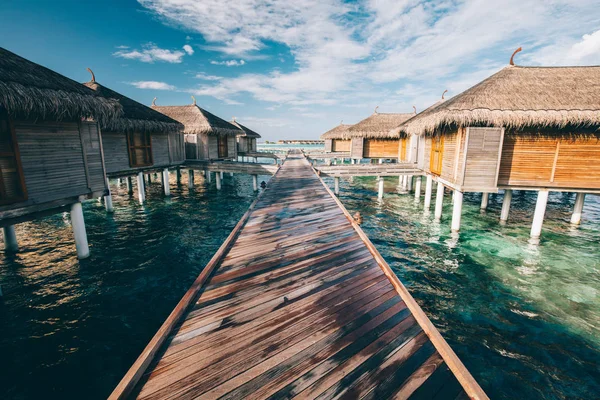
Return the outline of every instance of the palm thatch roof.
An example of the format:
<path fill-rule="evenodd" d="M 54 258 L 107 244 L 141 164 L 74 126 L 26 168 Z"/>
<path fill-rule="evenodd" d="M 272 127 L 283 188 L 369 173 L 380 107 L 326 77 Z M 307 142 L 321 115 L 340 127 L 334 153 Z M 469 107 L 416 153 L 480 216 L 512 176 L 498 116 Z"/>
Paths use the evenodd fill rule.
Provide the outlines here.
<path fill-rule="evenodd" d="M 0 47 L 0 107 L 5 108 L 12 117 L 16 118 L 38 120 L 79 120 L 83 118 L 92 118 L 105 124 L 122 115 L 122 108 L 117 100 L 100 97 L 93 91 L 79 83 L 49 69 L 25 59 L 5 49 Z"/>
<path fill-rule="evenodd" d="M 554 128 L 600 128 L 600 66 L 582 67 L 526 67 L 509 65 L 490 77 L 453 98 L 429 108 L 403 124 L 397 131 L 414 135 L 432 134 L 436 131 L 469 126 L 488 126 L 505 127 L 512 130 Z"/>
<path fill-rule="evenodd" d="M 184 126 L 184 133 L 189 134 L 229 135 L 237 135 L 241 132 L 238 127 L 220 118 L 196 105 L 195 100 L 193 104 L 182 106 L 157 106 L 153 103 L 152 108 L 157 111 L 183 124 Z"/>
<path fill-rule="evenodd" d="M 241 133 L 237 133 L 236 136 L 240 137 L 255 138 L 261 138 L 261 135 L 243 125 L 238 122 L 237 122 L 234 117 L 231 122 L 231 124 L 235 125 L 237 127 L 242 131 Z"/>
<path fill-rule="evenodd" d="M 353 125 L 340 123 L 340 124 L 332 129 L 331 129 L 320 136 L 320 139 L 324 140 L 329 139 L 350 139 L 349 133 L 348 132 L 348 128 L 352 126 Z"/>
<path fill-rule="evenodd" d="M 352 137 L 375 138 L 387 139 L 398 138 L 398 135 L 393 135 L 391 130 L 414 116 L 414 113 L 378 113 L 376 110 L 371 116 L 348 128 L 348 134 L 343 136 Z"/>
<path fill-rule="evenodd" d="M 117 99 L 122 106 L 123 110 L 123 114 L 121 118 L 113 119 L 101 124 L 101 128 L 108 131 L 117 132 L 128 132 L 133 131 L 142 132 L 163 133 L 174 132 L 183 130 L 183 125 L 167 116 L 104 86 L 95 81 L 95 78 L 92 72 L 92 80 L 83 84 L 103 97 L 108 98 Z"/>

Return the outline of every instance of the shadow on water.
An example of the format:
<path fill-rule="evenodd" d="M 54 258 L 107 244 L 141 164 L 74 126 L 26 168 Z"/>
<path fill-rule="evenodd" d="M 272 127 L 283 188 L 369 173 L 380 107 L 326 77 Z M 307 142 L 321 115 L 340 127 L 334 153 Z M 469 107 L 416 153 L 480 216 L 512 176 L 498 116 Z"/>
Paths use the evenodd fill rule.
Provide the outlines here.
<path fill-rule="evenodd" d="M 462 230 L 459 237 L 452 237 L 449 227 L 452 207 L 450 195 L 445 197 L 443 218 L 440 223 L 434 221 L 432 215 L 424 215 L 421 207 L 414 204 L 413 195 L 397 194 L 397 178 L 386 178 L 386 194 L 382 202 L 377 201 L 375 178 L 356 178 L 340 181 L 341 199 L 351 214 L 359 210 L 364 220 L 362 227 L 386 260 L 491 398 L 512 399 L 595 398 L 600 391 L 600 371 L 597 363 L 600 358 L 600 245 L 600 202 L 597 196 L 587 196 L 582 227 L 574 228 L 568 224 L 574 200 L 574 194 L 551 193 L 540 245 L 532 245 L 527 242 L 535 203 L 535 195 L 520 191 L 514 193 L 509 222 L 505 227 L 497 224 L 503 195 L 491 195 L 487 212 L 479 212 L 480 194 L 466 194 L 463 209 Z M 333 179 L 326 179 L 327 184 L 333 187 Z"/>

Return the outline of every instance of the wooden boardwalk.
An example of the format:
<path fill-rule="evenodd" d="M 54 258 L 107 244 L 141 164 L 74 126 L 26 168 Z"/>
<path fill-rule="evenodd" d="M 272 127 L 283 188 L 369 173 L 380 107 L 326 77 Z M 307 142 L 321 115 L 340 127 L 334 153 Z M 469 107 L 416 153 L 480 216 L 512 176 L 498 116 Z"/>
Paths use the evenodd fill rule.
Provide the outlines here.
<path fill-rule="evenodd" d="M 302 154 L 291 154 L 246 214 L 113 393 L 110 398 L 170 399 L 357 398 L 379 399 L 394 398 L 446 399 L 487 397 L 362 232 L 314 172 Z"/>

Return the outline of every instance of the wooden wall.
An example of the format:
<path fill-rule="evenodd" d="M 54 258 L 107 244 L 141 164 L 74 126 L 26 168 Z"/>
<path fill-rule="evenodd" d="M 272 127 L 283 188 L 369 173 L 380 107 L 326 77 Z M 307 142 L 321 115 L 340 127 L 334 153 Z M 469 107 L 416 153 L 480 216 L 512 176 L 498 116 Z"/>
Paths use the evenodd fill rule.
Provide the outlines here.
<path fill-rule="evenodd" d="M 208 135 L 207 138 L 208 159 L 218 159 L 218 140 L 217 136 L 212 135 Z"/>
<path fill-rule="evenodd" d="M 168 137 L 169 145 L 169 151 L 172 164 L 173 163 L 182 163 L 185 159 L 184 136 L 180 132 L 171 132 Z"/>
<path fill-rule="evenodd" d="M 499 158 L 501 150 L 503 137 L 503 128 L 467 127 L 466 154 L 466 165 L 463 165 L 462 157 L 465 157 L 463 152 L 459 166 L 459 171 L 464 168 L 464 176 L 461 183 L 464 191 L 478 191 L 492 192 L 497 191 L 497 177 L 499 165 Z"/>
<path fill-rule="evenodd" d="M 237 155 L 237 151 L 236 138 L 234 135 L 228 135 L 227 138 L 227 142 L 228 158 L 236 159 Z"/>
<path fill-rule="evenodd" d="M 549 187 L 583 189 L 600 189 L 600 138 L 570 138 L 563 136 L 558 138 L 526 136 L 512 133 L 505 135 L 498 183 L 504 186 Z"/>
<path fill-rule="evenodd" d="M 80 129 L 84 151 L 84 156 L 87 163 L 88 175 L 88 182 L 92 192 L 104 191 L 106 187 L 105 177 L 105 173 L 102 155 L 101 140 L 101 136 L 99 133 L 98 124 L 95 122 L 81 122 Z"/>
<path fill-rule="evenodd" d="M 362 159 L 363 157 L 364 143 L 364 139 L 362 138 L 352 138 L 351 141 L 351 157 L 357 159 Z"/>
<path fill-rule="evenodd" d="M 351 146 L 351 141 L 349 140 L 334 139 L 332 142 L 332 151 L 335 152 L 350 152 Z"/>
<path fill-rule="evenodd" d="M 257 152 L 257 139 L 255 138 L 250 138 L 248 142 L 248 151 L 251 152 Z"/>
<path fill-rule="evenodd" d="M 399 155 L 399 145 L 400 143 L 398 139 L 364 139 L 363 158 L 390 158 L 397 159 Z"/>
<path fill-rule="evenodd" d="M 324 143 L 325 145 L 325 152 L 332 152 L 333 144 L 333 140 L 331 139 L 325 139 Z"/>
<path fill-rule="evenodd" d="M 238 152 L 241 153 L 246 153 L 250 151 L 249 148 L 249 138 L 245 137 L 238 137 L 237 140 L 237 144 Z"/>

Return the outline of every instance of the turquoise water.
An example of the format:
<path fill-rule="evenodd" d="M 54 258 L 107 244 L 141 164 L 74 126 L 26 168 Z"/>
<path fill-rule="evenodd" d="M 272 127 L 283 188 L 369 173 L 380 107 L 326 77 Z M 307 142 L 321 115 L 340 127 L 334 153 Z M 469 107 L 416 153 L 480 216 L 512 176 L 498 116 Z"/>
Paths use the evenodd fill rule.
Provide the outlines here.
<path fill-rule="evenodd" d="M 461 237 L 452 237 L 449 232 L 450 196 L 446 199 L 442 224 L 437 224 L 414 205 L 412 196 L 397 192 L 397 178 L 386 178 L 386 194 L 382 202 L 376 201 L 376 178 L 342 179 L 340 199 L 352 213 L 360 211 L 364 219 L 364 230 L 492 399 L 527 398 L 539 399 L 596 398 L 600 392 L 600 301 L 600 199 L 588 195 L 582 227 L 573 229 L 567 224 L 574 199 L 573 195 L 551 194 L 541 245 L 535 247 L 526 242 L 536 197 L 524 192 L 514 192 L 510 224 L 501 227 L 497 222 L 502 196 L 491 195 L 489 210 L 484 215 L 479 212 L 480 195 L 466 195 Z M 114 195 L 115 214 L 107 216 L 101 203 L 89 201 L 84 206 L 92 257 L 77 262 L 68 217 L 61 214 L 16 227 L 22 251 L 13 257 L 0 253 L 0 280 L 5 296 L 0 302 L 0 353 L 3 361 L 0 373 L 0 398 L 29 399 L 33 398 L 94 399 L 106 398 L 246 210 L 255 196 L 250 176 L 225 174 L 223 191 L 216 191 L 214 182 L 208 188 L 197 175 L 195 189 L 189 192 L 185 172 L 181 188 L 171 178 L 172 199 L 164 199 L 159 183 L 152 184 L 144 207 L 125 193 L 124 185 Z"/>

